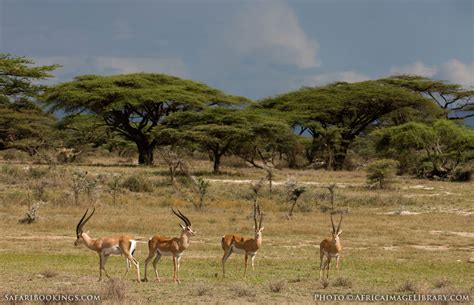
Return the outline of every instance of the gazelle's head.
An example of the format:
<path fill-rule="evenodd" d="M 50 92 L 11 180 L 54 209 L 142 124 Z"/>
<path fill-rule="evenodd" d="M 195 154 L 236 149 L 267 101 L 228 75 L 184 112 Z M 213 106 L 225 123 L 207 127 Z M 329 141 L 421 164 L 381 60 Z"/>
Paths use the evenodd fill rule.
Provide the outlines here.
<path fill-rule="evenodd" d="M 197 235 L 196 234 L 196 233 L 193 229 L 190 221 L 185 215 L 181 213 L 179 209 L 176 210 L 179 212 L 177 212 L 173 209 L 172 208 L 172 212 L 180 219 L 185 223 L 183 224 L 179 224 L 182 230 L 182 233 L 188 236 L 188 237 Z"/>
<path fill-rule="evenodd" d="M 342 221 L 342 212 L 341 215 L 339 223 L 337 229 L 335 228 L 332 215 L 331 213 L 330 215 L 332 227 L 331 235 L 333 243 L 338 244 L 340 240 L 340 235 L 342 232 L 342 230 L 340 230 L 341 225 Z"/>
<path fill-rule="evenodd" d="M 264 229 L 263 225 L 262 227 L 263 213 L 262 214 L 259 207 L 256 203 L 254 206 L 254 214 L 255 232 L 255 239 L 260 239 L 262 236 L 262 232 Z"/>
<path fill-rule="evenodd" d="M 94 206 L 92 213 L 86 218 L 85 218 L 88 212 L 88 208 L 81 219 L 77 225 L 76 230 L 76 240 L 74 243 L 75 246 L 77 246 L 83 243 L 84 242 L 83 235 L 84 234 L 86 234 L 83 231 L 83 227 L 88 221 L 91 218 L 95 211 L 95 207 Z"/>

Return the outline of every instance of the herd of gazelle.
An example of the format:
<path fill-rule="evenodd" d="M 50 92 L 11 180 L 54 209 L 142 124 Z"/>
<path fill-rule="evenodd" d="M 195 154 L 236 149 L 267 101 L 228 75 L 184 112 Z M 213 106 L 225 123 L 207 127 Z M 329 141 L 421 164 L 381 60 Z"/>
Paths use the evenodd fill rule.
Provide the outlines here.
<path fill-rule="evenodd" d="M 107 260 L 110 255 L 123 255 L 126 260 L 126 270 L 124 276 L 127 274 L 132 264 L 136 267 L 137 277 L 137 281 L 141 283 L 139 262 L 133 255 L 135 251 L 137 242 L 132 236 L 127 235 L 104 237 L 93 239 L 87 232 L 83 232 L 83 228 L 93 215 L 95 211 L 95 206 L 88 217 L 88 208 L 77 225 L 76 230 L 77 239 L 74 244 L 77 246 L 84 243 L 88 248 L 98 253 L 99 257 L 99 282 L 102 278 L 102 271 L 108 277 L 105 267 Z M 160 283 L 160 280 L 157 269 L 157 264 L 162 256 L 172 256 L 174 267 L 173 281 L 180 284 L 179 275 L 180 260 L 184 252 L 190 246 L 190 238 L 196 234 L 192 227 L 191 221 L 180 211 L 171 210 L 184 224 L 179 224 L 181 228 L 181 233 L 179 237 L 170 238 L 160 235 L 156 235 L 150 238 L 148 242 L 149 254 L 145 261 L 144 281 L 148 281 L 147 276 L 147 265 L 153 259 L 153 267 L 155 274 L 155 280 Z M 245 258 L 245 263 L 244 278 L 247 274 L 248 259 L 249 255 L 251 259 L 252 270 L 254 270 L 254 260 L 257 253 L 262 244 L 262 232 L 264 228 L 262 225 L 263 215 L 259 206 L 255 203 L 253 216 L 254 214 L 255 233 L 254 237 L 244 237 L 239 234 L 225 234 L 221 240 L 221 245 L 224 252 L 222 259 L 222 267 L 223 277 L 225 277 L 225 263 L 232 253 L 244 254 Z M 343 232 L 340 230 L 342 219 L 342 213 L 337 228 L 335 228 L 332 214 L 330 215 L 332 227 L 331 237 L 323 240 L 320 244 L 320 280 L 326 269 L 326 277 L 329 278 L 329 269 L 331 258 L 336 257 L 336 269 L 339 269 L 339 261 L 342 248 L 339 236 Z"/>

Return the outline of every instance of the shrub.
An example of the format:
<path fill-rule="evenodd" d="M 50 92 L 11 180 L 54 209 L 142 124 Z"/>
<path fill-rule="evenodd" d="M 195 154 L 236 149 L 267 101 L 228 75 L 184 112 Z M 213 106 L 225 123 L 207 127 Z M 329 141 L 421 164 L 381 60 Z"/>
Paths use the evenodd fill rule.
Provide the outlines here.
<path fill-rule="evenodd" d="M 123 181 L 122 186 L 132 192 L 152 192 L 153 188 L 150 182 L 145 178 L 141 176 L 135 175 L 133 175 L 128 177 Z"/>
<path fill-rule="evenodd" d="M 109 280 L 106 284 L 103 289 L 103 294 L 107 300 L 116 301 L 124 301 L 126 297 L 126 294 L 127 286 L 125 281 L 120 279 L 109 279 Z"/>
<path fill-rule="evenodd" d="M 348 278 L 343 277 L 339 277 L 337 278 L 336 278 L 333 285 L 335 286 L 333 287 L 344 287 L 348 288 L 352 287 L 352 281 Z"/>
<path fill-rule="evenodd" d="M 382 189 L 388 186 L 396 172 L 397 167 L 399 166 L 399 162 L 395 160 L 387 159 L 383 159 L 372 162 L 368 165 L 367 170 L 367 183 L 371 186 L 377 186 Z"/>
<path fill-rule="evenodd" d="M 255 297 L 256 295 L 254 288 L 246 284 L 242 283 L 237 283 L 233 285 L 232 289 L 237 297 Z"/>
<path fill-rule="evenodd" d="M 278 293 L 283 291 L 286 289 L 287 283 L 285 280 L 274 280 L 276 281 L 271 281 L 269 284 L 270 291 L 274 293 Z"/>

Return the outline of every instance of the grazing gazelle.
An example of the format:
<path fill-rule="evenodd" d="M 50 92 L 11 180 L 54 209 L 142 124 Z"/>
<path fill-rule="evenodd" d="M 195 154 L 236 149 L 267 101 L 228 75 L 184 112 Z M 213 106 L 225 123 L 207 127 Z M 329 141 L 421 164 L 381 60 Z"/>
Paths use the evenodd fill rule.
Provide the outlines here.
<path fill-rule="evenodd" d="M 126 260 L 126 271 L 124 277 L 128 272 L 133 262 L 137 270 L 137 279 L 140 283 L 140 275 L 139 262 L 132 256 L 136 248 L 136 240 L 130 236 L 116 236 L 93 239 L 86 233 L 83 232 L 83 227 L 93 215 L 95 211 L 95 206 L 92 212 L 86 219 L 88 208 L 77 225 L 76 230 L 77 239 L 74 244 L 76 246 L 84 244 L 90 249 L 98 253 L 100 260 L 100 265 L 99 282 L 102 278 L 102 271 L 104 271 L 106 276 L 109 277 L 105 269 L 105 265 L 109 256 L 112 255 L 124 255 Z"/>
<path fill-rule="evenodd" d="M 222 265 L 223 277 L 225 277 L 225 265 L 226 261 L 232 253 L 245 254 L 245 263 L 244 278 L 247 275 L 248 257 L 249 255 L 251 258 L 252 271 L 254 271 L 254 260 L 258 250 L 262 244 L 262 232 L 264 228 L 262 225 L 263 215 L 260 211 L 259 205 L 254 204 L 254 212 L 255 234 L 253 238 L 247 237 L 243 237 L 237 234 L 227 234 L 222 237 L 221 243 L 224 254 L 222 258 Z M 256 219 L 259 218 L 259 221 Z"/>
<path fill-rule="evenodd" d="M 326 269 L 326 277 L 329 278 L 329 269 L 332 256 L 336 258 L 336 269 L 339 270 L 339 264 L 340 254 L 342 250 L 342 246 L 339 237 L 342 232 L 340 228 L 342 220 L 342 212 L 340 219 L 337 229 L 335 228 L 333 220 L 332 214 L 330 215 L 331 219 L 332 229 L 331 234 L 331 238 L 325 239 L 320 243 L 320 280 L 324 273 L 324 269 Z M 323 265 L 325 255 L 327 259 Z"/>
<path fill-rule="evenodd" d="M 147 266 L 151 259 L 156 255 L 155 259 L 153 261 L 153 266 L 157 282 L 161 282 L 157 270 L 157 264 L 162 256 L 173 256 L 174 270 L 173 281 L 180 284 L 179 275 L 180 259 L 184 252 L 189 247 L 190 241 L 190 237 L 195 235 L 196 233 L 192 228 L 190 220 L 178 210 L 178 213 L 172 208 L 173 213 L 185 223 L 183 224 L 179 224 L 182 230 L 180 237 L 171 238 L 158 235 L 151 237 L 148 242 L 149 250 L 149 254 L 145 262 L 145 271 L 143 281 L 147 281 Z"/>

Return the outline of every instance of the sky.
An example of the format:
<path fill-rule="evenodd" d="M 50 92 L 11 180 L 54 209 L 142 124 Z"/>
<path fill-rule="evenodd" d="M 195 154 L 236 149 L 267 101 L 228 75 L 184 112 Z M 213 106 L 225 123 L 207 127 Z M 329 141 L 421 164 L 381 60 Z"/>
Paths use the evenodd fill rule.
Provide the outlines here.
<path fill-rule="evenodd" d="M 354 82 L 384 77 L 394 74 L 415 74 L 462 85 L 467 88 L 474 87 L 474 0 L 299 0 L 246 1 L 230 0 L 129 0 L 0 0 L 0 51 L 31 58 L 39 65 L 59 64 L 63 67 L 54 72 L 56 77 L 48 83 L 66 82 L 81 74 L 98 74 L 103 75 L 141 72 L 164 73 L 202 82 L 231 94 L 257 99 L 272 96 L 305 86 L 315 86 L 337 81 Z"/>

